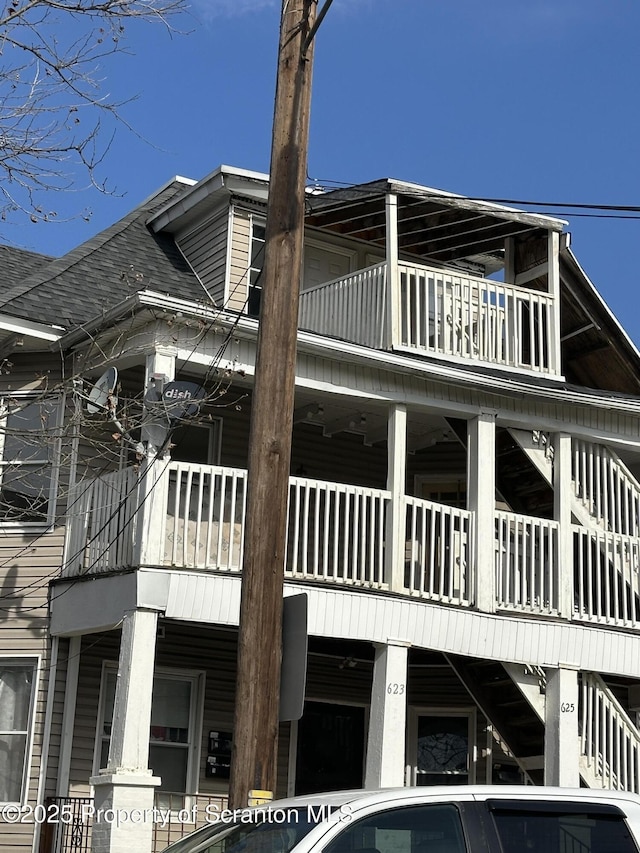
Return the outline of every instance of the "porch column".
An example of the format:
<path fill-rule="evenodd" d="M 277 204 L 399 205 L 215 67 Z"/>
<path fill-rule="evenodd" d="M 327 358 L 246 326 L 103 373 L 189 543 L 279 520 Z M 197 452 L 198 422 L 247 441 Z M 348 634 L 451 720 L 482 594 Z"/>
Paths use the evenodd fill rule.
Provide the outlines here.
<path fill-rule="evenodd" d="M 145 457 L 141 460 L 137 505 L 136 541 L 134 558 L 137 565 L 162 565 L 164 558 L 164 528 L 166 520 L 168 488 L 167 468 L 170 460 L 165 448 L 168 429 L 166 418 L 158 416 L 145 407 L 140 437 L 145 447 Z M 176 354 L 174 349 L 159 347 L 147 356 L 145 374 L 145 396 L 154 394 L 154 384 L 156 388 L 155 397 L 161 393 L 164 382 L 174 381 Z"/>
<path fill-rule="evenodd" d="M 95 791 L 94 799 L 95 811 L 92 832 L 92 853 L 151 853 L 153 823 L 148 819 L 137 819 L 138 814 L 150 816 L 154 805 L 154 788 L 161 782 L 148 767 L 150 725 L 157 624 L 157 611 L 138 609 L 124 614 L 114 706 L 113 721 L 107 768 L 89 780 Z"/>
<path fill-rule="evenodd" d="M 557 572 L 558 582 L 558 606 L 560 615 L 570 620 L 573 612 L 573 595 L 574 579 L 572 519 L 571 512 L 572 492 L 571 461 L 572 447 L 571 436 L 564 433 L 555 433 L 553 441 L 553 478 L 554 500 L 554 519 L 558 524 Z"/>
<path fill-rule="evenodd" d="M 547 682 L 546 689 L 545 733 L 544 754 L 544 784 L 576 788 L 580 786 L 579 764 L 580 746 L 578 724 L 578 674 L 575 669 L 564 666 L 545 669 Z"/>
<path fill-rule="evenodd" d="M 402 787 L 405 783 L 407 680 L 408 642 L 389 639 L 386 644 L 376 646 L 374 665 L 365 775 L 365 789 L 371 789 L 382 787 Z"/>
<path fill-rule="evenodd" d="M 385 200 L 386 245 L 387 279 L 387 339 L 386 344 L 388 350 L 401 343 L 400 336 L 400 291 L 398 281 L 398 220 L 397 195 L 393 193 L 387 193 Z"/>
<path fill-rule="evenodd" d="M 388 450 L 388 463 L 387 488 L 391 495 L 386 521 L 385 540 L 385 578 L 392 591 L 401 592 L 405 589 L 404 565 L 406 532 L 406 465 L 407 443 L 407 413 L 405 405 L 397 404 L 389 409 L 387 446 Z"/>
<path fill-rule="evenodd" d="M 159 399 L 165 383 L 171 382 L 175 379 L 176 348 L 157 347 L 154 351 L 147 355 L 145 366 L 145 401 Z M 145 406 L 141 432 L 141 439 L 146 445 L 148 455 L 153 455 L 164 443 L 167 433 L 167 420 L 163 417 L 159 417 L 150 409 Z"/>
<path fill-rule="evenodd" d="M 560 347 L 561 330 L 560 319 L 560 283 L 559 258 L 560 234 L 556 231 L 548 231 L 548 291 L 553 300 L 549 328 L 549 366 L 552 373 L 559 374 L 561 370 Z"/>
<path fill-rule="evenodd" d="M 81 651 L 82 635 L 76 635 L 69 638 L 67 668 L 62 718 L 62 731 L 56 790 L 56 795 L 60 797 L 68 796 L 70 775 L 71 757 L 77 697 Z"/>
<path fill-rule="evenodd" d="M 482 412 L 468 423 L 467 459 L 468 473 L 468 508 L 474 515 L 474 542 L 476 585 L 476 606 L 482 611 L 491 613 L 495 611 L 495 459 L 495 430 L 496 412 Z"/>

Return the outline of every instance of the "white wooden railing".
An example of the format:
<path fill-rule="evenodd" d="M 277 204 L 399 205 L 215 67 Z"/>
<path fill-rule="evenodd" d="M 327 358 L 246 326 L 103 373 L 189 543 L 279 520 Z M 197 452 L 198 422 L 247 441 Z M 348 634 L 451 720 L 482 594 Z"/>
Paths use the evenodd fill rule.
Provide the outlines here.
<path fill-rule="evenodd" d="M 397 292 L 390 293 L 388 266 L 385 262 L 303 291 L 300 300 L 300 328 L 375 348 L 391 348 L 440 356 L 453 357 L 550 374 L 558 373 L 552 339 L 554 300 L 549 294 L 476 277 L 452 270 L 400 262 L 397 266 L 398 278 Z"/>
<path fill-rule="evenodd" d="M 615 533 L 573 525 L 575 618 L 595 622 L 627 627 L 640 627 L 640 539 Z"/>
<path fill-rule="evenodd" d="M 382 349 L 387 348 L 387 263 L 381 263 L 368 268 L 324 284 L 303 290 L 300 299 L 300 310 L 299 327 L 308 330 L 373 348 Z"/>
<path fill-rule="evenodd" d="M 640 792 L 640 735 L 636 727 L 601 679 L 593 673 L 583 673 L 581 679 L 582 683 L 581 720 L 581 754 L 596 781 L 604 788 Z"/>
<path fill-rule="evenodd" d="M 560 582 L 557 556 L 558 536 L 558 522 L 498 510 L 495 515 L 495 536 L 496 604 L 500 609 L 515 610 L 550 615 L 558 615 Z"/>
<path fill-rule="evenodd" d="M 290 478 L 289 508 L 289 525 L 287 543 L 286 571 L 291 578 L 316 579 L 379 588 L 385 587 L 384 568 L 384 548 L 386 516 L 390 493 L 386 491 L 295 477 Z"/>
<path fill-rule="evenodd" d="M 227 467 L 169 462 L 157 485 L 166 509 L 156 515 L 153 530 L 143 530 L 136 510 L 143 500 L 137 470 L 130 468 L 78 484 L 70 498 L 70 524 L 64 571 L 65 576 L 131 567 L 142 553 L 140 536 L 158 537 L 158 565 L 239 572 L 241 568 L 246 500 L 246 470 Z M 390 557 L 385 546 L 389 536 L 390 492 L 293 476 L 290 487 L 286 569 L 288 577 L 388 589 Z M 474 552 L 474 515 L 467 511 L 408 496 L 403 498 L 406 506 L 404 572 L 393 591 L 460 606 L 474 606 L 477 581 Z M 612 627 L 640 628 L 640 538 L 572 524 L 573 576 L 564 582 L 573 584 L 573 612 L 561 615 Z M 495 606 L 499 609 L 549 616 L 560 616 L 560 568 L 558 564 L 558 523 L 553 521 L 501 511 L 495 513 Z"/>
<path fill-rule="evenodd" d="M 429 599 L 468 607 L 474 603 L 474 581 L 472 548 L 473 538 L 472 533 L 473 515 L 468 511 L 413 497 L 406 497 L 406 529 L 405 584 L 410 594 L 416 594 Z"/>
<path fill-rule="evenodd" d="M 576 497 L 587 508 L 595 523 L 605 530 L 637 537 L 640 533 L 640 487 L 636 480 L 620 459 L 602 445 L 574 439 L 572 443 L 572 476 Z"/>
<path fill-rule="evenodd" d="M 66 550 L 64 575 L 76 575 L 88 572 L 95 573 L 130 566 L 133 558 L 134 516 L 138 498 L 138 479 L 136 469 L 127 468 L 120 471 L 111 472 L 76 484 L 70 491 L 67 511 L 71 520 Z"/>
<path fill-rule="evenodd" d="M 164 543 L 163 564 L 197 568 L 214 567 L 218 569 L 238 571 L 242 564 L 243 533 L 246 501 L 246 471 L 242 469 L 177 462 L 170 462 L 169 467 L 169 484 L 165 525 L 161 538 Z"/>
<path fill-rule="evenodd" d="M 555 372 L 555 365 L 551 364 L 550 336 L 552 332 L 553 299 L 549 294 L 463 274 L 456 271 L 399 263 L 401 310 L 401 345 L 421 351 L 534 370 L 543 373 Z"/>

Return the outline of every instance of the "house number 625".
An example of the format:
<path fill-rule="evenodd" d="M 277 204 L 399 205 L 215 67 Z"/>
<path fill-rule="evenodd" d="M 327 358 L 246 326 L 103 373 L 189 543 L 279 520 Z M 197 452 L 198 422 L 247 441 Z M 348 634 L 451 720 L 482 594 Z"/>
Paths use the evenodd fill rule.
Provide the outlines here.
<path fill-rule="evenodd" d="M 561 713 L 570 713 L 574 712 L 575 708 L 574 703 L 562 702 L 560 708 Z"/>

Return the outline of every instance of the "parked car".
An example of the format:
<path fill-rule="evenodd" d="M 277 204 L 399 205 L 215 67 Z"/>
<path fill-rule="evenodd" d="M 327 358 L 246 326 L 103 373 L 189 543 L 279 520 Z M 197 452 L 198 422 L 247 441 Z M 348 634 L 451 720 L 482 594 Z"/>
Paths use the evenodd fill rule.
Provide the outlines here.
<path fill-rule="evenodd" d="M 465 787 L 404 788 L 374 792 L 355 791 L 318 794 L 279 801 L 258 808 L 209 812 L 207 825 L 171 845 L 165 853 L 640 853 L 640 797 L 630 793 L 597 790 L 532 787 Z"/>

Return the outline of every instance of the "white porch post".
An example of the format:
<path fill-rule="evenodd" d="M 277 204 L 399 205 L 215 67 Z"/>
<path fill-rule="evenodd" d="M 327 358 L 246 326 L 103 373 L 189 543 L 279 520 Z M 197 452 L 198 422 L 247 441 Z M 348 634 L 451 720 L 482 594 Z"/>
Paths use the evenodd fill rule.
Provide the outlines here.
<path fill-rule="evenodd" d="M 141 472 L 138 494 L 135 561 L 139 565 L 161 565 L 163 561 L 164 526 L 166 520 L 168 485 L 166 471 L 170 458 L 166 452 L 159 453 L 167 437 L 167 424 L 145 411 L 141 433 L 141 437 L 146 449 L 146 455 L 141 464 Z M 146 358 L 145 389 L 150 388 L 152 376 L 164 376 L 167 382 L 174 381 L 176 354 L 174 349 L 158 348 Z"/>
<path fill-rule="evenodd" d="M 579 757 L 580 751 L 578 721 L 578 672 L 574 669 L 562 666 L 545 668 L 547 681 L 546 692 L 544 765 L 544 784 L 578 788 L 580 784 L 579 767 Z"/>
<path fill-rule="evenodd" d="M 404 565 L 406 530 L 406 503 L 405 499 L 406 487 L 407 421 L 407 411 L 404 405 L 397 404 L 391 407 L 389 412 L 387 445 L 388 449 L 388 463 L 387 488 L 392 495 L 386 521 L 385 540 L 385 577 L 391 590 L 401 593 L 405 588 Z"/>
<path fill-rule="evenodd" d="M 148 767 L 153 679 L 158 614 L 154 611 L 139 609 L 125 613 L 123 622 L 110 747 L 107 768 L 89 781 L 94 787 L 95 812 L 92 833 L 92 853 L 151 853 L 153 820 L 136 820 L 136 814 L 151 815 L 154 803 L 154 787 L 161 783 Z M 113 815 L 121 815 L 119 820 L 114 819 Z"/>
<path fill-rule="evenodd" d="M 385 203 L 386 231 L 387 292 L 387 348 L 391 349 L 401 343 L 400 336 L 400 292 L 398 278 L 398 220 L 397 195 L 393 193 L 387 193 Z"/>
<path fill-rule="evenodd" d="M 468 422 L 467 462 L 468 468 L 468 508 L 474 515 L 474 544 L 476 579 L 476 605 L 482 612 L 495 612 L 495 423 L 496 417 L 494 412 L 483 412 Z"/>
<path fill-rule="evenodd" d="M 561 370 L 560 347 L 561 328 L 560 323 L 560 285 L 559 256 L 560 234 L 555 231 L 548 231 L 548 287 L 549 295 L 553 298 L 550 321 L 549 334 L 549 366 L 552 373 L 559 374 Z"/>
<path fill-rule="evenodd" d="M 380 787 L 400 787 L 404 785 L 404 772 L 406 756 L 406 721 L 408 642 L 389 639 L 386 644 L 377 646 L 374 665 L 365 776 L 365 789 L 372 789 Z"/>
<path fill-rule="evenodd" d="M 559 583 L 558 594 L 559 614 L 570 620 L 573 612 L 574 567 L 573 562 L 573 537 L 571 525 L 571 492 L 572 488 L 571 465 L 572 444 L 570 435 L 557 432 L 554 436 L 553 475 L 554 501 L 554 519 L 558 524 L 558 539 L 557 566 Z"/>
<path fill-rule="evenodd" d="M 69 795 L 69 785 L 73 734 L 74 730 L 78 685 L 82 636 L 78 635 L 70 637 L 68 649 L 68 658 L 62 718 L 62 732 L 58 770 L 58 776 L 56 788 L 56 795 L 62 797 Z"/>

